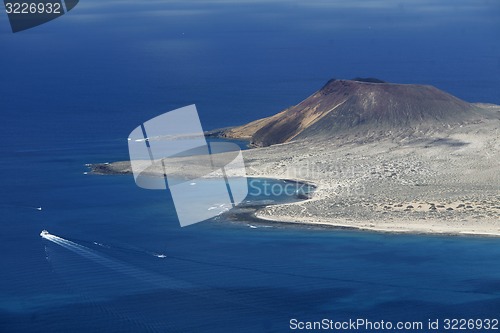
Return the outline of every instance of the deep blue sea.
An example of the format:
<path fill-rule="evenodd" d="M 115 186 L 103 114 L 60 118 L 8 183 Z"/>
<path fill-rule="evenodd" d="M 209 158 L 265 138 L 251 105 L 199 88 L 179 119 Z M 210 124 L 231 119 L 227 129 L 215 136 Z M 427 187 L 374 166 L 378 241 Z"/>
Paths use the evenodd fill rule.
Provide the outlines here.
<path fill-rule="evenodd" d="M 500 318 L 500 241 L 495 238 L 400 235 L 347 231 L 219 219 L 180 228 L 169 193 L 137 188 L 131 176 L 87 176 L 85 164 L 128 159 L 127 136 L 134 128 L 150 118 L 182 106 L 196 104 L 205 130 L 240 124 L 275 113 L 304 99 L 332 78 L 375 77 L 391 82 L 431 84 L 468 101 L 500 103 L 500 4 L 496 1 L 303 1 L 111 1 L 84 0 L 67 15 L 34 29 L 12 35 L 4 12 L 0 13 L 0 112 L 2 123 L 0 134 L 0 332 L 291 332 L 289 320 L 316 321 L 325 318 L 341 321 L 362 318 L 374 321 L 422 321 L 426 327 L 428 320 Z M 39 237 L 43 228 L 60 237 L 62 246 Z M 417 332 L 444 332 L 440 330 L 409 330 Z M 286 197 L 258 199 L 290 200 Z"/>

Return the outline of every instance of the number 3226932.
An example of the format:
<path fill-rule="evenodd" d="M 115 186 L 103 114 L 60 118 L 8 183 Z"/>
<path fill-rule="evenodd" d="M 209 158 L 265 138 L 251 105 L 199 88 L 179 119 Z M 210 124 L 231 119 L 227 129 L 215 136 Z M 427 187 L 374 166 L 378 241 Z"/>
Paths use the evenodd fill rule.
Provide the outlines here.
<path fill-rule="evenodd" d="M 10 2 L 6 2 L 5 5 L 7 14 L 61 14 L 61 4 L 56 2 L 57 3 L 28 3 Z"/>

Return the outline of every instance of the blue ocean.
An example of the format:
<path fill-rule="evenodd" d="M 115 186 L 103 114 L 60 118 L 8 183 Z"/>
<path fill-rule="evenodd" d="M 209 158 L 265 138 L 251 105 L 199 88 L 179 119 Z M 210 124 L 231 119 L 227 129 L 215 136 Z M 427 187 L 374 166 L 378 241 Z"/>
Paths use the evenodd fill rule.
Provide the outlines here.
<path fill-rule="evenodd" d="M 500 5 L 495 1 L 411 1 L 396 3 L 381 1 L 229 1 L 108 1 L 82 0 L 70 13 L 47 24 L 13 35 L 4 12 L 0 16 L 0 113 L 2 117 L 0 175 L 0 332 L 301 332 L 299 324 L 326 319 L 341 322 L 361 319 L 366 322 L 423 323 L 404 330 L 382 328 L 375 331 L 445 332 L 445 319 L 500 319 L 500 241 L 496 238 L 384 234 L 220 218 L 180 228 L 169 191 L 146 191 L 136 186 L 132 175 L 90 175 L 85 164 L 128 160 L 127 137 L 136 126 L 161 113 L 195 103 L 205 130 L 237 125 L 272 114 L 301 101 L 332 78 L 375 77 L 391 82 L 431 84 L 467 101 L 500 104 Z M 298 200 L 290 195 L 250 198 L 258 204 Z M 39 236 L 43 229 L 55 235 L 52 242 Z M 255 180 L 259 185 L 279 183 L 283 180 Z M 374 332 L 375 328 L 363 326 L 358 332 Z M 428 328 L 429 322 L 439 322 L 439 329 Z"/>

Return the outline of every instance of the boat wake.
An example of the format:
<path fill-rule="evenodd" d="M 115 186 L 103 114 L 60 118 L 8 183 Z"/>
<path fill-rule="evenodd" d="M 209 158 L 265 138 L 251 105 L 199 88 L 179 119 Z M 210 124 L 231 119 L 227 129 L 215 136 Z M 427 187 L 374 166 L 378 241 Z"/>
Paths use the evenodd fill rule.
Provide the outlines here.
<path fill-rule="evenodd" d="M 4 208 L 25 209 L 30 209 L 40 211 L 42 211 L 42 207 L 40 206 L 32 206 L 18 205 L 7 204 L 3 205 L 0 205 L 0 208 Z"/>
<path fill-rule="evenodd" d="M 86 302 L 94 303 L 101 309 L 103 305 L 99 302 L 109 297 L 113 298 L 124 295 L 141 294 L 148 293 L 152 290 L 161 290 L 170 292 L 174 295 L 181 294 L 188 299 L 198 301 L 203 298 L 209 304 L 222 302 L 240 307 L 250 308 L 261 311 L 265 306 L 260 300 L 247 293 L 236 292 L 231 289 L 205 283 L 201 284 L 179 279 L 163 273 L 158 273 L 138 267 L 108 256 L 95 250 L 55 235 L 43 230 L 39 235 L 45 240 L 82 257 L 98 264 L 93 267 L 87 263 L 83 266 L 72 259 L 68 260 L 66 255 L 50 250 L 46 245 L 47 260 L 51 262 L 52 266 L 56 267 L 62 278 L 67 279 L 66 283 L 79 291 Z M 172 267 L 208 266 L 212 272 L 214 268 L 224 269 L 224 265 L 167 255 L 157 252 L 142 251 L 168 263 L 175 263 Z M 115 309 L 105 307 L 106 314 L 111 313 L 128 321 L 135 321 L 127 314 Z M 235 269 L 236 267 L 226 266 L 227 269 Z M 139 320 L 138 325 L 144 325 L 143 321 Z M 237 269 L 249 270 L 245 266 Z M 134 279 L 133 283 L 128 278 Z M 114 275 L 109 272 L 118 273 Z"/>
<path fill-rule="evenodd" d="M 39 235 L 44 239 L 60 246 L 85 258 L 107 268 L 119 273 L 129 276 L 157 287 L 171 289 L 177 289 L 194 288 L 193 284 L 168 277 L 168 276 L 147 271 L 141 269 L 130 265 L 115 259 L 110 258 L 96 251 L 71 241 L 49 233 L 47 230 L 43 230 Z M 158 254 L 157 257 L 161 258 L 165 258 L 166 256 L 162 254 Z"/>

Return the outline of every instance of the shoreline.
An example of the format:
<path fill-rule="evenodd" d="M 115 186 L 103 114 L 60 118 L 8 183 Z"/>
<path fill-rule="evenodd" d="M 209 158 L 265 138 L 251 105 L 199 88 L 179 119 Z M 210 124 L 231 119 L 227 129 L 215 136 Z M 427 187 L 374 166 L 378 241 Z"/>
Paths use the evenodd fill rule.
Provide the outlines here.
<path fill-rule="evenodd" d="M 378 228 L 374 226 L 369 226 L 363 225 L 361 226 L 342 223 L 326 222 L 320 222 L 291 220 L 284 216 L 277 218 L 263 216 L 259 215 L 259 211 L 269 206 L 289 205 L 299 204 L 306 200 L 282 204 L 268 205 L 260 206 L 258 205 L 241 207 L 239 211 L 226 213 L 224 217 L 228 221 L 240 224 L 246 223 L 248 226 L 253 227 L 251 223 L 260 224 L 271 224 L 277 227 L 291 227 L 324 230 L 334 230 L 356 232 L 367 232 L 380 234 L 401 235 L 430 236 L 457 237 L 492 238 L 500 238 L 500 232 L 496 233 L 486 232 L 464 232 L 466 231 L 455 232 L 448 230 L 431 230 Z M 269 180 L 274 178 L 267 177 Z"/>
<path fill-rule="evenodd" d="M 282 175 L 255 173 L 248 175 L 248 178 L 255 178 L 277 180 L 309 186 L 314 189 L 307 193 L 308 198 L 292 202 L 279 203 L 268 205 L 250 205 L 241 207 L 239 211 L 225 215 L 230 221 L 252 223 L 272 223 L 277 225 L 286 226 L 312 227 L 322 229 L 330 229 L 361 232 L 371 232 L 391 234 L 430 235 L 464 237 L 484 237 L 495 238 L 500 237 L 500 222 L 497 226 L 489 225 L 476 225 L 472 220 L 466 228 L 458 226 L 452 227 L 444 220 L 437 218 L 423 221 L 401 218 L 397 222 L 372 219 L 340 218 L 323 218 L 321 212 L 308 217 L 291 213 L 290 207 L 301 207 L 305 204 L 312 203 L 316 201 L 325 200 L 325 196 L 320 194 L 325 185 L 308 179 L 287 177 Z M 279 214 L 270 213 L 269 208 L 273 211 L 277 209 L 283 211 Z M 98 175 L 103 175 L 97 172 L 91 173 Z M 116 174 L 130 174 L 118 172 Z M 290 211 L 289 215 L 285 211 Z"/>
<path fill-rule="evenodd" d="M 390 234 L 420 235 L 431 236 L 431 235 L 438 236 L 470 237 L 483 237 L 496 238 L 500 237 L 500 233 L 465 231 L 456 232 L 449 230 L 436 230 L 438 229 L 427 230 L 413 229 L 415 230 L 408 229 L 382 228 L 363 225 L 361 226 L 330 222 L 295 221 L 287 219 L 285 216 L 278 218 L 266 217 L 258 214 L 259 209 L 258 209 L 253 213 L 256 222 L 264 223 L 268 222 L 282 224 L 294 225 L 308 227 L 315 227 L 321 229 L 328 229 L 350 231 L 379 233 Z"/>
<path fill-rule="evenodd" d="M 311 186 L 313 190 L 307 193 L 308 198 L 292 202 L 279 203 L 268 205 L 250 205 L 241 207 L 238 211 L 226 215 L 227 220 L 239 223 L 243 222 L 250 223 L 270 223 L 285 227 L 289 226 L 324 229 L 364 232 L 369 232 L 393 234 L 451 236 L 458 237 L 482 237 L 495 238 L 500 237 L 500 223 L 494 227 L 498 230 L 492 230 L 493 226 L 476 225 L 471 221 L 471 225 L 465 228 L 447 226 L 446 221 L 437 219 L 421 221 L 401 218 L 398 222 L 373 220 L 369 219 L 363 220 L 352 218 L 323 218 L 318 214 L 308 217 L 291 214 L 269 214 L 268 209 L 286 209 L 292 207 L 301 207 L 302 205 L 325 199 L 325 196 L 321 197 L 320 192 L 326 186 L 320 182 L 316 182 L 308 179 L 287 177 L 282 175 L 275 175 L 258 173 L 248 174 L 248 178 L 255 178 L 276 180 Z M 96 172 L 91 173 L 98 175 L 103 174 Z M 130 174 L 118 172 L 116 174 Z"/>
<path fill-rule="evenodd" d="M 228 219 L 240 223 L 268 223 L 275 224 L 279 226 L 312 227 L 319 229 L 326 229 L 347 231 L 364 232 L 391 234 L 433 236 L 439 236 L 491 238 L 500 238 L 500 228 L 497 233 L 485 230 L 481 231 L 470 230 L 466 231 L 460 231 L 450 228 L 446 228 L 443 224 L 437 229 L 435 224 L 431 226 L 415 221 L 410 222 L 417 228 L 405 228 L 404 222 L 385 227 L 376 226 L 373 221 L 350 221 L 338 222 L 316 221 L 312 218 L 305 218 L 299 219 L 296 217 L 283 215 L 275 217 L 271 216 L 265 216 L 258 213 L 269 207 L 302 205 L 307 202 L 315 201 L 315 191 L 321 186 L 311 180 L 274 177 L 267 175 L 252 175 L 252 178 L 257 178 L 278 180 L 305 184 L 314 188 L 312 195 L 307 199 L 294 202 L 280 203 L 269 205 L 251 205 L 239 208 L 245 210 L 229 214 Z M 440 223 L 436 219 L 435 223 Z"/>

